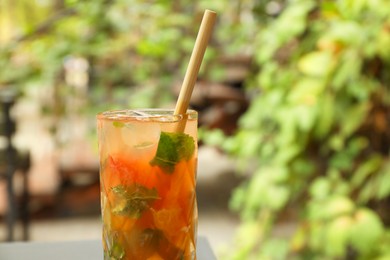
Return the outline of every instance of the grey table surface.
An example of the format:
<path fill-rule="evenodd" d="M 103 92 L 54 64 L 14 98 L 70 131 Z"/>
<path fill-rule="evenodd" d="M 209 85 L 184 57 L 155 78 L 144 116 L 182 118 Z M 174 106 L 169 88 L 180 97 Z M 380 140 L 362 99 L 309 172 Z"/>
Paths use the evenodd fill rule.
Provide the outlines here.
<path fill-rule="evenodd" d="M 51 259 L 60 260 L 95 260 L 103 259 L 103 252 L 101 240 L 85 240 L 83 241 L 46 242 L 22 242 L 0 243 L 0 260 L 53 260 Z M 209 243 L 205 237 L 199 237 L 197 241 L 197 260 L 217 260 L 211 248 Z"/>

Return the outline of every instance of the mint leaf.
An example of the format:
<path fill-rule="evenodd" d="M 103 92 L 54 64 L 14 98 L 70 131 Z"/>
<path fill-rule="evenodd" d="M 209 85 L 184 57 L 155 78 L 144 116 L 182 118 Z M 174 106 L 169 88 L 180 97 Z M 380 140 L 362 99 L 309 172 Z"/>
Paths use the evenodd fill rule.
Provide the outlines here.
<path fill-rule="evenodd" d="M 124 259 L 125 255 L 125 251 L 122 245 L 115 241 L 114 241 L 112 245 L 112 247 L 109 251 L 109 253 L 110 259 L 115 260 L 120 260 Z"/>
<path fill-rule="evenodd" d="M 113 124 L 114 127 L 119 128 L 123 127 L 125 124 L 125 123 L 117 121 L 114 121 Z"/>
<path fill-rule="evenodd" d="M 136 238 L 137 244 L 135 244 L 135 247 L 141 249 L 138 251 L 145 252 L 149 252 L 145 255 L 136 254 L 141 258 L 138 259 L 149 259 L 151 254 L 156 253 L 163 259 L 184 259 L 184 252 L 182 249 L 178 248 L 168 240 L 164 232 L 158 229 L 147 228 L 140 233 Z"/>
<path fill-rule="evenodd" d="M 137 238 L 137 240 L 139 243 L 139 247 L 145 249 L 150 249 L 154 252 L 158 247 L 160 243 L 163 239 L 166 239 L 164 234 L 161 230 L 149 228 L 147 228 L 141 232 Z"/>
<path fill-rule="evenodd" d="M 195 149 L 195 141 L 190 135 L 182 133 L 175 133 L 161 132 L 160 139 L 158 145 L 157 151 L 155 157 L 149 162 L 153 166 L 158 166 L 164 170 L 168 174 L 172 173 L 176 164 L 183 159 L 188 160 L 192 157 Z"/>
<path fill-rule="evenodd" d="M 131 217 L 139 218 L 144 210 L 148 209 L 155 200 L 159 199 L 157 190 L 155 188 L 149 189 L 139 184 L 128 185 L 130 186 L 118 185 L 111 188 L 112 192 L 116 195 L 116 200 L 114 204 L 115 206 L 112 210 L 113 214 Z"/>
<path fill-rule="evenodd" d="M 103 235 L 106 246 L 104 248 L 104 259 L 107 260 L 123 260 L 125 259 L 125 255 L 126 253 L 123 246 L 122 245 L 119 241 L 118 235 L 120 235 L 116 232 L 110 231 L 106 229 L 103 229 L 104 234 Z"/>

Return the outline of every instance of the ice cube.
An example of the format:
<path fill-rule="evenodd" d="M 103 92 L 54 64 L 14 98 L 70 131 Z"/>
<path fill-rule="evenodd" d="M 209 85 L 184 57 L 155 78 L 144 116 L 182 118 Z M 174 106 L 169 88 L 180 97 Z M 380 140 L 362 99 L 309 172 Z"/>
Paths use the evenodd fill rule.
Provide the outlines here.
<path fill-rule="evenodd" d="M 159 123 L 149 122 L 144 122 L 142 123 L 126 123 L 124 127 L 121 128 L 121 134 L 123 142 L 127 145 L 132 148 L 140 149 L 144 149 L 156 146 L 159 141 L 161 130 Z"/>

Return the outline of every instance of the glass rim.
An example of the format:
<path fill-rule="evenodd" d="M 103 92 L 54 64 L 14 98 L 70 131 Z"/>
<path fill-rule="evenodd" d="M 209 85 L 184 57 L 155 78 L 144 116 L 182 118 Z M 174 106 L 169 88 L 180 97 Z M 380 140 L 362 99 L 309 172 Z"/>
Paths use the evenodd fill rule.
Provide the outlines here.
<path fill-rule="evenodd" d="M 183 115 L 174 115 L 174 109 L 164 108 L 142 108 L 138 109 L 131 109 L 109 110 L 100 112 L 95 116 L 99 120 L 113 120 L 117 121 L 133 119 L 140 120 L 166 121 L 172 122 L 179 121 L 183 119 Z M 193 109 L 187 109 L 186 115 L 188 119 L 197 119 L 198 112 Z"/>

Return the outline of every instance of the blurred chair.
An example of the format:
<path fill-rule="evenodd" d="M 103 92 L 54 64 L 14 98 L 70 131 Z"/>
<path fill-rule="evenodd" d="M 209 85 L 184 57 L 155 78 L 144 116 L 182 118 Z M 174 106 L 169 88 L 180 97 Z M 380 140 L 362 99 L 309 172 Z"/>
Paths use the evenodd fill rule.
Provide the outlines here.
<path fill-rule="evenodd" d="M 15 123 L 12 119 L 11 114 L 11 110 L 17 98 L 17 92 L 10 88 L 0 89 L 0 103 L 1 107 L 0 124 L 0 136 L 1 140 L 0 151 L 0 180 L 5 180 L 6 182 L 7 210 L 5 218 L 6 221 L 7 233 L 6 241 L 11 241 L 15 240 L 15 226 L 18 219 L 22 220 L 22 239 L 26 241 L 29 237 L 28 227 L 29 219 L 28 205 L 27 172 L 30 166 L 30 153 L 17 151 L 12 143 L 12 137 L 16 128 Z M 21 195 L 18 197 L 14 189 L 14 176 L 16 171 L 20 171 L 23 176 L 23 186 Z"/>

